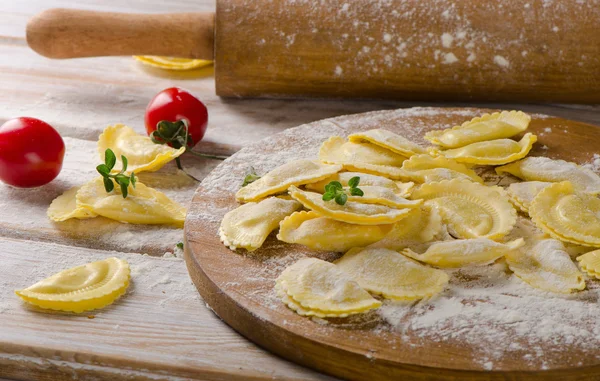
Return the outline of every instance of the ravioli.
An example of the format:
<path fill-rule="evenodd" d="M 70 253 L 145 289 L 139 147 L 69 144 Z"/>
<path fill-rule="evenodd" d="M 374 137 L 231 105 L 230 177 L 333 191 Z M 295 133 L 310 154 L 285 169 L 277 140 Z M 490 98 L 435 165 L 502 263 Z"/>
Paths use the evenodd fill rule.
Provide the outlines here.
<path fill-rule="evenodd" d="M 455 179 L 466 179 L 480 183 L 484 181 L 473 170 L 462 164 L 442 156 L 433 157 L 427 154 L 413 155 L 411 158 L 403 162 L 402 169 L 406 171 L 405 176 L 412 181 L 420 183 L 434 182 Z"/>
<path fill-rule="evenodd" d="M 343 165 L 344 169 L 351 171 L 355 171 L 382 176 L 397 180 L 404 179 L 403 172 L 400 168 L 406 157 L 376 145 L 369 143 L 362 143 L 348 142 L 340 136 L 332 136 L 322 144 L 319 153 L 319 159 L 326 163 Z"/>
<path fill-rule="evenodd" d="M 398 250 L 403 249 L 415 243 L 423 243 L 431 241 L 442 232 L 442 219 L 437 209 L 426 207 L 421 207 L 410 212 L 408 216 L 394 225 L 390 232 L 381 240 L 374 243 L 368 247 L 381 248 L 385 248 L 393 250 Z"/>
<path fill-rule="evenodd" d="M 292 185 L 299 186 L 320 181 L 337 173 L 342 169 L 342 165 L 336 165 L 324 164 L 317 161 L 303 159 L 290 162 L 278 167 L 264 175 L 259 179 L 240 189 L 236 194 L 236 199 L 241 202 L 257 201 L 268 196 L 286 191 Z"/>
<path fill-rule="evenodd" d="M 368 204 L 360 203 L 352 201 L 347 201 L 344 205 L 340 205 L 333 201 L 323 201 L 320 193 L 303 191 L 293 185 L 289 190 L 291 197 L 299 202 L 305 207 L 314 211 L 320 215 L 326 217 L 339 221 L 363 225 L 373 225 L 390 224 L 398 221 L 406 217 L 412 208 L 397 209 L 382 205 Z"/>
<path fill-rule="evenodd" d="M 590 276 L 600 280 L 600 249 L 592 251 L 577 257 L 576 259 L 579 263 L 581 269 Z"/>
<path fill-rule="evenodd" d="M 392 224 L 380 225 L 359 225 L 338 221 L 324 217 L 312 211 L 303 211 L 294 213 L 283 220 L 280 224 L 280 228 L 277 238 L 283 242 L 300 244 L 315 250 L 319 250 L 339 252 L 345 252 L 351 248 L 367 246 L 384 238 L 390 231 L 394 225 Z"/>
<path fill-rule="evenodd" d="M 341 258 L 335 262 L 336 266 L 348 274 L 363 288 L 371 293 L 381 295 L 386 299 L 399 300 L 415 300 L 430 297 L 441 292 L 448 283 L 449 276 L 443 271 L 425 266 L 392 250 L 381 248 L 356 248 L 349 251 Z"/>
<path fill-rule="evenodd" d="M 586 193 L 577 192 L 572 183 L 567 181 L 553 184 L 540 191 L 531 204 L 529 209 L 529 213 L 536 226 L 556 239 L 580 245 L 594 247 L 600 247 L 600 198 Z"/>
<path fill-rule="evenodd" d="M 122 124 L 115 124 L 107 127 L 100 136 L 98 142 L 98 149 L 102 162 L 104 159 L 105 150 L 110 148 L 115 154 L 117 158 L 117 164 L 113 171 L 118 171 L 122 168 L 121 155 L 125 156 L 128 162 L 127 173 L 148 171 L 152 172 L 160 169 L 167 163 L 182 155 L 185 151 L 185 146 L 179 149 L 175 149 L 167 145 L 154 144 L 149 137 L 138 134 L 131 128 Z"/>
<path fill-rule="evenodd" d="M 508 138 L 526 130 L 531 120 L 530 116 L 520 111 L 503 111 L 485 115 L 475 118 L 451 129 L 432 131 L 426 133 L 425 139 L 444 148 L 457 148 L 462 147 L 479 142 L 499 139 Z"/>
<path fill-rule="evenodd" d="M 530 151 L 537 140 L 537 136 L 528 132 L 519 142 L 509 139 L 502 139 L 473 143 L 463 147 L 441 151 L 433 149 L 432 154 L 438 154 L 457 161 L 457 162 L 481 165 L 502 165 L 524 158 Z"/>
<path fill-rule="evenodd" d="M 575 265 L 566 251 L 564 246 L 560 241 L 553 239 L 543 239 L 541 240 L 533 239 L 520 249 L 506 254 L 505 258 L 510 269 L 517 276 L 534 288 L 557 293 L 570 293 L 577 290 L 583 290 L 586 285 L 582 275 Z"/>
<path fill-rule="evenodd" d="M 388 188 L 375 186 L 366 186 L 358 185 L 363 192 L 363 196 L 356 196 L 348 195 L 348 200 L 358 203 L 384 205 L 393 208 L 417 208 L 424 202 L 421 200 L 408 200 L 395 194 L 393 191 Z M 349 188 L 344 188 L 348 194 L 349 194 Z"/>
<path fill-rule="evenodd" d="M 454 180 L 424 184 L 410 195 L 412 199 L 425 199 L 425 206 L 437 208 L 441 215 L 451 234 L 459 238 L 474 238 L 483 237 L 491 239 L 498 239 L 508 234 L 516 223 L 516 211 L 508 200 L 506 193 L 502 188 L 495 186 L 489 187 L 469 181 L 456 179 Z"/>
<path fill-rule="evenodd" d="M 293 213 L 301 207 L 301 204 L 293 200 L 287 200 L 274 197 L 257 202 L 252 202 L 242 205 L 235 209 L 229 212 L 224 216 L 219 229 L 219 235 L 222 242 L 228 247 L 233 250 L 240 248 L 246 249 L 248 251 L 253 251 L 260 248 L 270 233 L 277 228 L 282 220 Z"/>
<path fill-rule="evenodd" d="M 531 203 L 537 194 L 552 183 L 536 181 L 528 181 L 530 182 L 512 183 L 507 188 L 507 193 L 512 204 L 523 212 L 527 214 Z"/>
<path fill-rule="evenodd" d="M 495 169 L 498 175 L 508 173 L 523 180 L 532 181 L 555 182 L 570 181 L 578 190 L 592 194 L 600 194 L 600 177 L 594 172 L 589 169 L 581 167 L 574 163 L 561 160 L 555 160 L 544 157 L 527 157 L 527 158 Z"/>
<path fill-rule="evenodd" d="M 295 307 L 300 307 L 303 315 L 323 317 L 344 317 L 354 314 L 366 312 L 379 307 L 382 303 L 375 299 L 347 274 L 333 264 L 316 258 L 304 258 L 285 269 L 276 280 L 276 289 L 280 295 L 285 294 L 294 303 L 286 303 L 292 309 L 298 311 Z"/>
<path fill-rule="evenodd" d="M 355 143 L 365 143 L 363 142 L 371 143 L 406 157 L 427 152 L 424 148 L 404 137 L 387 130 L 379 129 L 373 129 L 368 131 L 351 134 L 348 138 L 349 141 Z"/>
<path fill-rule="evenodd" d="M 76 196 L 76 204 L 78 208 L 84 208 L 98 215 L 122 222 L 136 224 L 169 224 L 182 227 L 185 221 L 186 209 L 181 205 L 171 200 L 164 194 L 137 181 L 135 189 L 130 187 L 127 198 L 123 198 L 120 187 L 116 186 L 113 191 L 107 193 L 104 187 L 102 176 L 82 185 Z"/>
<path fill-rule="evenodd" d="M 389 189 L 399 196 L 405 198 L 409 196 L 414 186 L 413 182 L 404 183 L 391 180 L 385 177 L 369 174 L 357 172 L 339 172 L 321 181 L 314 183 L 308 184 L 304 187 L 309 190 L 321 193 L 325 193 L 325 186 L 332 181 L 337 181 L 341 183 L 343 187 L 347 187 L 350 179 L 354 177 L 359 177 L 360 179 L 359 187 L 370 186 L 375 186 Z"/>
<path fill-rule="evenodd" d="M 80 188 L 78 185 L 69 189 L 53 200 L 48 209 L 47 214 L 50 219 L 56 222 L 61 222 L 72 218 L 85 219 L 96 217 L 98 215 L 85 208 L 76 206 L 76 195 Z"/>
<path fill-rule="evenodd" d="M 79 313 L 90 310 L 99 309 L 111 304 L 117 299 L 124 294 L 129 285 L 130 277 L 130 268 L 126 261 L 114 257 L 61 271 L 25 289 L 16 291 L 17 295 L 27 302 L 42 308 L 47 309 L 74 312 Z"/>
<path fill-rule="evenodd" d="M 439 267 L 446 268 L 452 268 L 488 264 L 524 245 L 525 241 L 521 238 L 505 243 L 499 243 L 486 238 L 476 238 L 474 239 L 453 240 L 438 242 L 433 244 L 423 253 L 419 254 L 408 248 L 401 251 L 402 254 L 422 262 Z"/>

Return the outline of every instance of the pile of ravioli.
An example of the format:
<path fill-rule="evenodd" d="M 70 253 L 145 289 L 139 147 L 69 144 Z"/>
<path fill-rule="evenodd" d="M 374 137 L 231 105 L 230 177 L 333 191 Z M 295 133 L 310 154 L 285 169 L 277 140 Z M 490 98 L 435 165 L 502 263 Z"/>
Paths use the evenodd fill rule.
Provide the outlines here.
<path fill-rule="evenodd" d="M 47 214 L 52 221 L 61 222 L 72 218 L 85 219 L 101 216 L 125 223 L 142 224 L 167 224 L 182 227 L 185 221 L 186 209 L 178 203 L 168 198 L 165 194 L 138 181 L 133 189 L 131 186 L 127 197 L 123 199 L 120 187 L 116 183 L 113 191 L 107 193 L 104 187 L 102 176 L 98 177 L 82 185 L 69 189 L 53 201 L 47 210 Z M 127 158 L 128 163 L 126 175 L 147 171 L 152 172 L 156 171 L 185 152 L 185 148 L 175 149 L 166 145 L 160 145 L 153 143 L 149 137 L 137 134 L 133 129 L 122 124 L 116 124 L 106 128 L 100 136 L 98 142 L 98 152 L 103 162 L 105 150 L 110 148 L 116 154 L 117 161 L 114 172 L 118 172 L 122 167 L 121 154 Z"/>
<path fill-rule="evenodd" d="M 303 258 L 285 269 L 276 280 L 275 291 L 285 304 L 302 316 L 343 317 L 373 310 L 382 304 L 382 299 L 407 301 L 433 297 L 446 288 L 450 278 L 444 269 L 486 265 L 503 259 L 510 270 L 530 286 L 549 292 L 569 293 L 586 288 L 585 278 L 580 269 L 591 277 L 600 278 L 600 179 L 593 171 L 573 163 L 541 157 L 527 157 L 538 137 L 526 132 L 532 118 L 521 111 L 504 111 L 478 117 L 450 129 L 430 131 L 423 137 L 434 145 L 426 148 L 390 131 L 376 129 L 343 137 L 333 136 L 321 144 L 318 160 L 296 160 L 276 168 L 237 192 L 236 199 L 243 204 L 225 215 L 219 229 L 220 238 L 228 248 L 252 251 L 260 248 L 270 233 L 279 228 L 277 238 L 284 242 L 303 245 L 314 250 L 345 253 L 333 263 L 316 258 Z M 323 200 L 326 185 L 337 180 L 347 190 L 350 179 L 358 175 L 363 196 L 348 195 L 345 205 Z M 477 173 L 493 165 L 497 174 L 509 174 L 520 180 L 504 188 L 496 185 L 488 186 Z M 541 233 L 520 236 L 513 231 L 518 219 L 531 219 Z M 589 252 L 578 257 L 580 270 L 568 254 L 565 245 L 576 246 L 579 252 Z M 510 138 L 523 133 L 519 141 Z"/>

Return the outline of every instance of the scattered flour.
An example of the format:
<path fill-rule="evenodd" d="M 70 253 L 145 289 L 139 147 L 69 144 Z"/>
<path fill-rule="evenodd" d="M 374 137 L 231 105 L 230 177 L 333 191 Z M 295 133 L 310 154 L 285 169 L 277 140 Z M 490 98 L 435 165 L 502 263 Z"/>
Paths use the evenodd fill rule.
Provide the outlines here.
<path fill-rule="evenodd" d="M 494 59 L 494 63 L 502 67 L 507 68 L 510 66 L 510 62 L 505 58 L 503 56 L 497 55 L 495 55 L 493 61 Z"/>
<path fill-rule="evenodd" d="M 442 63 L 447 64 L 451 64 L 459 61 L 457 57 L 452 53 L 446 53 L 445 55 L 444 53 L 444 58 L 442 62 Z"/>

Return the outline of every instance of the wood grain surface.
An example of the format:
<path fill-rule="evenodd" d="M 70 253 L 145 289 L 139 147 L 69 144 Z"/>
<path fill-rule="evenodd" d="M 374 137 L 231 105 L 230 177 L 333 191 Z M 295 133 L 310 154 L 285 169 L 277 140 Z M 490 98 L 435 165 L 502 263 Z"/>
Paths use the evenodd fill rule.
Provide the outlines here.
<path fill-rule="evenodd" d="M 220 242 L 217 231 L 224 213 L 238 206 L 235 200 L 236 187 L 231 187 L 231 178 L 242 177 L 248 166 L 256 163 L 272 169 L 268 157 L 279 157 L 285 151 L 286 161 L 298 158 L 314 158 L 321 142 L 329 135 L 347 136 L 351 133 L 377 128 L 387 129 L 424 144 L 421 134 L 432 129 L 449 128 L 491 110 L 473 109 L 425 109 L 386 111 L 334 118 L 301 126 L 244 149 L 231 157 L 207 177 L 196 193 L 186 221 L 186 260 L 191 277 L 203 298 L 223 320 L 246 337 L 281 356 L 338 377 L 355 380 L 413 379 L 418 380 L 503 380 L 515 378 L 531 380 L 586 380 L 600 377 L 600 363 L 597 352 L 584 350 L 576 346 L 545 341 L 543 361 L 525 362 L 521 356 L 508 354 L 495 360 L 493 370 L 489 371 L 478 361 L 476 348 L 458 335 L 446 340 L 421 340 L 419 333 L 408 330 L 396 331 L 372 314 L 363 318 L 331 319 L 328 324 L 322 324 L 296 314 L 279 301 L 273 290 L 275 279 L 286 266 L 303 257 L 316 257 L 330 260 L 338 257 L 333 253 L 314 251 L 300 245 L 283 244 L 272 237 L 262 248 L 250 254 L 232 252 Z M 582 164 L 590 162 L 600 146 L 600 131 L 598 127 L 553 117 L 534 115 L 528 131 L 538 135 L 539 141 L 529 155 L 564 159 Z M 524 349 L 524 355 L 535 353 L 537 348 L 515 338 Z"/>
<path fill-rule="evenodd" d="M 592 103 L 600 101 L 600 7 L 593 1 L 568 2 L 528 1 L 515 0 L 491 1 L 475 6 L 471 0 L 374 1 L 368 0 L 330 0 L 325 2 L 253 0 L 218 0 L 217 4 L 215 50 L 217 94 L 230 97 L 265 97 L 300 96 L 354 98 L 384 98 L 410 100 L 425 100 L 552 101 Z"/>
<path fill-rule="evenodd" d="M 52 184 L 46 188 L 48 195 L 23 196 L 19 192 L 2 187 L 3 197 L 13 205 L 3 204 L 0 210 L 0 281 L 2 293 L 0 312 L 0 376 L 18 380 L 97 379 L 241 379 L 269 380 L 275 378 L 285 380 L 330 379 L 275 357 L 241 337 L 224 324 L 197 298 L 182 261 L 173 264 L 162 259 L 142 256 L 144 252 L 159 256 L 167 245 L 156 247 L 156 237 L 144 248 L 107 246 L 104 240 L 81 240 L 63 235 L 47 222 L 43 214 L 48 202 L 60 190 Z M 91 58 L 72 60 L 50 60 L 36 54 L 26 46 L 25 27 L 29 18 L 45 9 L 56 7 L 134 13 L 215 12 L 215 0 L 50 0 L 20 0 L 16 1 L 0 1 L 0 92 L 0 124 L 10 118 L 23 115 L 41 118 L 56 127 L 64 137 L 80 142 L 79 146 L 91 149 L 99 134 L 109 123 L 124 122 L 140 132 L 144 131 L 143 114 L 146 104 L 155 93 L 170 86 L 180 86 L 189 89 L 207 104 L 210 113 L 209 130 L 197 150 L 218 154 L 232 154 L 247 145 L 291 127 L 329 117 L 375 110 L 424 105 L 410 102 L 375 101 L 277 100 L 223 100 L 216 96 L 212 67 L 184 73 L 171 73 L 144 67 L 128 57 Z M 132 262 L 134 268 L 157 268 L 151 272 L 156 279 L 142 278 L 135 286 L 135 291 L 113 306 L 96 314 L 96 318 L 42 314 L 28 309 L 12 294 L 12 290 L 31 284 L 58 269 L 114 254 L 107 247 L 129 254 L 119 254 Z M 544 113 L 600 125 L 600 106 L 521 104 L 512 103 L 502 107 Z M 151 286 L 166 276 L 185 294 L 177 303 L 161 293 L 169 284 Z M 73 174 L 79 162 L 82 168 L 95 159 L 88 157 L 65 161 L 65 168 Z M 219 162 L 197 162 L 191 166 L 200 178 Z M 177 333 L 181 325 L 190 336 L 184 339 Z M 127 363 L 112 360 L 123 355 Z M 471 103 L 453 103 L 445 105 L 475 105 Z M 157 301 L 169 306 L 164 309 Z"/>

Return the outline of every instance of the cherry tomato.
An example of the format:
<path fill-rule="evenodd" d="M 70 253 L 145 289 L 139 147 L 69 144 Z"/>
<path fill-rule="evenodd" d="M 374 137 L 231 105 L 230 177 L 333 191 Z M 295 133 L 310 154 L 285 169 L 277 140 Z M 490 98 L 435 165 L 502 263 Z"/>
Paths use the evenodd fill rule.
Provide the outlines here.
<path fill-rule="evenodd" d="M 206 107 L 200 100 L 181 88 L 173 87 L 164 90 L 159 93 L 151 100 L 146 109 L 145 116 L 145 124 L 148 135 L 151 135 L 157 128 L 158 123 L 162 121 L 177 122 L 181 120 L 185 120 L 188 127 L 188 132 L 191 136 L 192 144 L 187 143 L 190 148 L 197 144 L 204 137 L 208 122 L 208 112 Z"/>
<path fill-rule="evenodd" d="M 60 173 L 65 152 L 65 145 L 60 135 L 52 126 L 38 119 L 27 117 L 22 117 L 9 120 L 0 127 L 0 180 L 10 185 L 24 188 L 41 186 L 50 182 Z"/>

